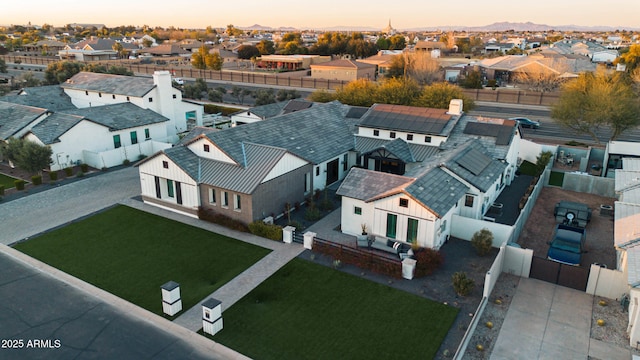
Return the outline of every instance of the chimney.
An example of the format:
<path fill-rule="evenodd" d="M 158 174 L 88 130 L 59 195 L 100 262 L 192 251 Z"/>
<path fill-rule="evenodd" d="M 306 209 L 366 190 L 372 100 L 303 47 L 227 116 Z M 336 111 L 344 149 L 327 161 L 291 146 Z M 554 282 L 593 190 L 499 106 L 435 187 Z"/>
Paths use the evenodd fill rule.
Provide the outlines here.
<path fill-rule="evenodd" d="M 450 102 L 449 109 L 446 114 L 455 115 L 462 115 L 463 111 L 463 100 L 461 99 L 452 99 Z"/>

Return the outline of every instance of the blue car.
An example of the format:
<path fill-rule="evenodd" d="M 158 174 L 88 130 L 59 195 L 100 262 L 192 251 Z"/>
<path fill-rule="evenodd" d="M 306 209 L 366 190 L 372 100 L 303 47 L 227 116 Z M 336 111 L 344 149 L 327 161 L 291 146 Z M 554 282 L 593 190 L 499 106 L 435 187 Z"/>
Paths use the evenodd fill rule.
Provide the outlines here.
<path fill-rule="evenodd" d="M 522 117 L 516 117 L 514 118 L 510 118 L 510 120 L 514 120 L 517 121 L 520 126 L 524 128 L 528 128 L 537 129 L 541 126 L 539 122 Z"/>

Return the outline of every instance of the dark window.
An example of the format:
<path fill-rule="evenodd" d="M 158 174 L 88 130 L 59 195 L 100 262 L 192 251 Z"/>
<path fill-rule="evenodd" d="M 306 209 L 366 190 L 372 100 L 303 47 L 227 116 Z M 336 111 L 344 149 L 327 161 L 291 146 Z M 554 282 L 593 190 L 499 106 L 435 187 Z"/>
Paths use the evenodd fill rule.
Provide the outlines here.
<path fill-rule="evenodd" d="M 168 169 L 169 166 L 168 161 L 163 161 L 162 164 L 163 164 L 163 168 Z"/>
<path fill-rule="evenodd" d="M 183 203 L 182 201 L 181 184 L 181 183 L 176 181 L 175 183 L 176 189 L 176 198 L 177 204 L 181 204 Z"/>
<path fill-rule="evenodd" d="M 160 179 L 159 177 L 155 176 L 155 184 L 156 196 L 159 200 L 161 198 L 161 194 Z"/>
<path fill-rule="evenodd" d="M 85 91 L 85 93 L 88 97 L 89 94 L 88 91 Z"/>
<path fill-rule="evenodd" d="M 136 131 L 132 131 L 131 133 L 130 131 L 131 144 L 137 144 L 138 142 L 137 137 L 137 133 Z"/>
<path fill-rule="evenodd" d="M 407 237 L 406 241 L 410 243 L 414 243 L 417 241 L 418 223 L 419 223 L 417 219 L 408 218 L 407 227 Z"/>
<path fill-rule="evenodd" d="M 114 147 L 117 148 L 121 147 L 121 142 L 120 135 L 114 135 L 113 138 L 114 143 Z"/>
<path fill-rule="evenodd" d="M 211 188 L 209 188 L 209 203 L 214 205 L 216 204 L 216 200 L 215 189 Z"/>
<path fill-rule="evenodd" d="M 103 94 L 99 93 L 99 97 L 102 97 L 102 95 Z"/>
<path fill-rule="evenodd" d="M 153 99 L 151 96 L 149 99 L 150 104 L 152 101 L 153 103 Z"/>
<path fill-rule="evenodd" d="M 127 101 L 130 101 L 130 97 L 128 95 L 126 98 Z"/>
<path fill-rule="evenodd" d="M 425 136 L 425 142 L 427 143 L 431 143 L 432 139 L 431 140 L 431 136 Z"/>
<path fill-rule="evenodd" d="M 360 207 L 356 207 L 358 206 L 354 207 L 354 214 L 361 215 L 362 213 L 362 208 Z"/>
<path fill-rule="evenodd" d="M 396 237 L 397 219 L 397 215 L 393 214 L 387 214 L 387 216 L 386 237 L 393 239 L 397 238 Z"/>
<path fill-rule="evenodd" d="M 222 196 L 222 206 L 224 207 L 228 207 L 228 193 L 226 191 L 222 191 L 224 192 L 221 192 Z"/>
<path fill-rule="evenodd" d="M 390 132 L 390 138 L 396 138 L 396 133 L 394 132 Z"/>
<path fill-rule="evenodd" d="M 474 196 L 470 195 L 466 195 L 465 200 L 465 206 L 468 207 L 473 207 L 474 200 Z"/>
<path fill-rule="evenodd" d="M 175 94 L 173 94 L 173 99 L 176 99 L 177 97 L 177 95 Z"/>
<path fill-rule="evenodd" d="M 316 176 L 319 176 L 320 174 L 320 168 L 318 165 L 316 168 Z"/>
<path fill-rule="evenodd" d="M 112 95 L 112 99 L 116 99 L 116 96 L 114 95 Z"/>
<path fill-rule="evenodd" d="M 403 207 L 407 208 L 408 206 L 408 199 L 402 198 L 400 198 L 399 201 L 399 206 L 401 207 Z"/>
<path fill-rule="evenodd" d="M 168 179 L 167 180 L 167 184 L 168 196 L 171 198 L 175 197 L 174 196 L 174 185 L 172 180 Z"/>
<path fill-rule="evenodd" d="M 234 199 L 234 209 L 237 210 L 241 210 L 241 196 L 239 194 L 235 194 Z"/>
<path fill-rule="evenodd" d="M 145 137 L 145 139 L 150 139 L 150 131 L 147 127 L 147 129 L 144 129 Z"/>
<path fill-rule="evenodd" d="M 210 152 L 210 146 L 208 144 L 204 144 L 203 149 L 204 147 L 204 152 Z"/>
<path fill-rule="evenodd" d="M 348 167 L 348 154 L 345 154 L 343 157 L 343 171 L 347 171 Z"/>
<path fill-rule="evenodd" d="M 375 136 L 379 136 L 379 130 L 373 130 L 373 135 Z"/>
<path fill-rule="evenodd" d="M 407 134 L 407 140 L 409 141 L 413 140 L 413 134 Z"/>

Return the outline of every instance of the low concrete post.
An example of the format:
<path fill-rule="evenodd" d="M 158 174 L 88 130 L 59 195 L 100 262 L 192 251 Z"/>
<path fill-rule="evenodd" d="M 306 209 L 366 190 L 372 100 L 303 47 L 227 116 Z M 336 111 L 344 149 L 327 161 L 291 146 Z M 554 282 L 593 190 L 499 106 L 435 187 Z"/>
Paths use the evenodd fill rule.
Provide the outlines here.
<path fill-rule="evenodd" d="M 173 316 L 182 310 L 182 305 L 180 293 L 180 289 L 179 284 L 173 281 L 169 281 L 161 286 L 163 312 L 169 316 Z"/>
<path fill-rule="evenodd" d="M 303 244 L 304 248 L 311 250 L 312 250 L 313 242 L 313 240 L 317 234 L 314 232 L 306 232 L 304 235 L 304 242 Z"/>
<path fill-rule="evenodd" d="M 218 332 L 223 329 L 223 323 L 221 307 L 222 302 L 214 298 L 210 298 L 202 303 L 202 314 L 203 332 L 213 336 Z"/>
<path fill-rule="evenodd" d="M 283 228 L 283 242 L 286 243 L 291 244 L 293 240 L 293 234 L 295 230 L 295 227 L 291 226 L 287 226 Z"/>

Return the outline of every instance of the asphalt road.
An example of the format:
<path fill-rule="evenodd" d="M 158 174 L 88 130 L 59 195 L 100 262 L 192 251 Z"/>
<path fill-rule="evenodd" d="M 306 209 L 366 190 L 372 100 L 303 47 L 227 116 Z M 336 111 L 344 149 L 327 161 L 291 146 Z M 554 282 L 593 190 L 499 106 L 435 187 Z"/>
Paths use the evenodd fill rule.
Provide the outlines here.
<path fill-rule="evenodd" d="M 537 140 L 562 141 L 564 142 L 572 140 L 589 144 L 594 144 L 596 143 L 590 135 L 578 134 L 557 124 L 551 117 L 549 107 L 530 105 L 502 104 L 479 102 L 474 110 L 469 112 L 472 115 L 480 115 L 490 117 L 508 118 L 515 117 L 525 117 L 536 121 L 540 121 L 541 125 L 539 129 L 523 129 L 523 137 Z M 621 135 L 617 140 L 626 141 L 640 142 L 640 128 L 636 128 L 628 131 Z M 611 131 L 607 128 L 596 130 L 596 134 L 602 146 L 607 143 L 611 135 Z"/>

